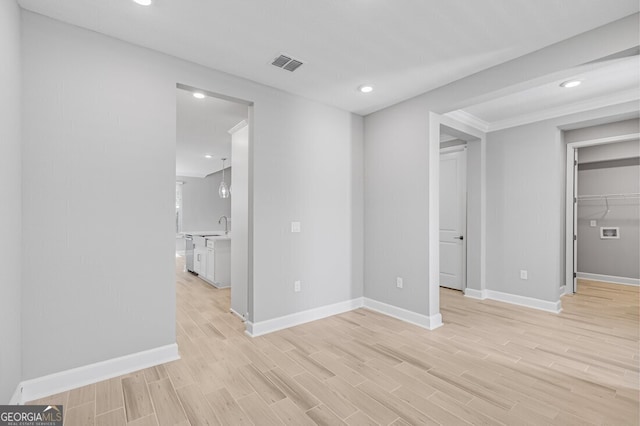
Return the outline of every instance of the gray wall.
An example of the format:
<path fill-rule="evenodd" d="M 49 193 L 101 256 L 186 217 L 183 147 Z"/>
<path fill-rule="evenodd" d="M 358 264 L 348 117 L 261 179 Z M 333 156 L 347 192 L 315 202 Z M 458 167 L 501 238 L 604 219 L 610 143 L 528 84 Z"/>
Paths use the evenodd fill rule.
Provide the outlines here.
<path fill-rule="evenodd" d="M 610 200 L 608 214 L 604 200 L 582 201 L 578 202 L 578 238 L 577 259 L 579 272 L 630 278 L 640 278 L 639 260 L 640 256 L 640 200 L 636 198 L 626 200 L 614 199 Z M 630 162 L 622 160 L 583 164 L 580 165 L 578 175 L 578 195 L 616 194 L 621 193 L 640 193 L 640 167 L 637 163 L 637 157 L 640 150 L 640 142 L 636 140 L 629 143 L 612 144 L 578 149 L 579 162 L 583 163 L 581 158 L 585 157 L 592 161 L 601 158 L 608 161 L 613 155 L 620 155 L 625 144 L 636 160 Z M 600 229 L 604 226 L 620 227 L 620 239 L 600 239 Z M 595 228 L 590 226 L 590 220 L 597 220 Z"/>
<path fill-rule="evenodd" d="M 563 136 L 566 143 L 592 140 L 636 133 L 640 132 L 640 121 L 636 118 L 629 118 L 631 119 L 622 120 L 610 123 L 588 126 L 584 126 L 570 130 L 564 131 Z M 626 153 L 629 148 L 624 144 L 616 144 L 616 147 L 603 148 L 604 146 L 598 147 L 596 146 L 582 152 L 587 158 L 578 160 L 589 161 L 589 156 L 594 155 L 602 155 L 600 150 L 604 149 L 604 152 L 608 155 L 617 155 L 616 153 L 621 152 Z"/>
<path fill-rule="evenodd" d="M 183 203 L 183 232 L 196 231 L 224 230 L 224 223 L 218 224 L 219 218 L 224 215 L 231 219 L 231 197 L 224 199 L 220 198 L 218 194 L 218 190 L 222 177 L 222 170 L 204 178 L 177 176 L 176 180 L 185 182 L 182 187 Z M 231 185 L 232 170 L 229 166 L 225 171 L 225 180 L 227 185 Z M 231 226 L 231 220 L 228 225 Z"/>
<path fill-rule="evenodd" d="M 556 121 L 550 120 L 490 133 L 487 137 L 487 289 L 554 302 L 558 300 L 558 288 L 562 279 L 562 260 L 563 256 L 562 239 L 564 224 L 563 210 L 565 154 Z M 528 270 L 528 280 L 520 280 L 520 270 Z"/>
<path fill-rule="evenodd" d="M 356 282 L 363 263 L 351 250 L 358 246 L 359 194 L 354 192 L 353 162 L 357 163 L 362 135 L 362 119 L 353 114 L 56 21 L 35 14 L 23 12 L 24 104 L 24 236 L 23 297 L 30 302 L 23 305 L 24 378 L 31 378 L 164 345 L 175 342 L 174 221 L 176 82 L 254 102 L 253 133 L 253 197 L 252 242 L 254 250 L 252 295 L 254 322 L 362 296 L 362 282 Z M 302 221 L 302 234 L 290 234 L 290 221 Z M 302 293 L 293 293 L 293 279 L 302 280 Z M 52 348 L 43 356 L 41 347 Z M 122 246 L 122 240 L 137 243 Z"/>
<path fill-rule="evenodd" d="M 582 163 L 622 159 L 636 157 L 640 157 L 640 147 L 637 140 L 611 144 L 599 145 L 583 148 L 580 149 L 578 162 Z M 632 120 L 637 124 L 639 120 Z"/>
<path fill-rule="evenodd" d="M 0 54 L 2 58 L 0 69 L 0 152 L 0 179 L 1 184 L 0 223 L 0 309 L 2 316 L 0 323 L 0 404 L 8 403 L 21 377 L 21 242 L 21 118 L 21 69 L 20 46 L 20 10 L 14 0 L 0 1 Z"/>

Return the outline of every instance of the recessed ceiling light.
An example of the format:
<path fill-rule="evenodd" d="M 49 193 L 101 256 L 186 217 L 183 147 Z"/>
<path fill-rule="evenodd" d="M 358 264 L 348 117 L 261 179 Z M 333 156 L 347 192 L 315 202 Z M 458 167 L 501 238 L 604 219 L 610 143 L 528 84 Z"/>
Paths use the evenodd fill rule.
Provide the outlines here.
<path fill-rule="evenodd" d="M 206 96 L 202 93 L 198 92 L 194 92 L 193 95 L 195 98 L 200 99 L 204 99 L 205 97 Z"/>
<path fill-rule="evenodd" d="M 213 158 L 213 156 L 209 154 L 207 154 L 206 153 L 205 158 L 209 159 Z"/>
<path fill-rule="evenodd" d="M 581 83 L 581 81 L 579 80 L 569 80 L 560 84 L 560 87 L 569 88 L 571 88 L 579 86 Z"/>
<path fill-rule="evenodd" d="M 152 4 L 152 0 L 132 0 L 136 3 L 143 6 L 148 6 Z"/>
<path fill-rule="evenodd" d="M 369 93 L 373 91 L 373 87 L 370 85 L 366 85 L 366 84 L 358 87 L 358 90 L 363 93 Z"/>

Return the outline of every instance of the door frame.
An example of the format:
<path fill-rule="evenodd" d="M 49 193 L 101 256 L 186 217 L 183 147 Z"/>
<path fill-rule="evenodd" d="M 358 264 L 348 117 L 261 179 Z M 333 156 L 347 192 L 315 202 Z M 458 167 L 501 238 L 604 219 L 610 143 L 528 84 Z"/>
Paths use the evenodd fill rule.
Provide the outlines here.
<path fill-rule="evenodd" d="M 237 265 L 232 264 L 231 269 L 236 268 L 242 268 L 248 271 L 247 276 L 245 302 L 247 307 L 246 312 L 242 312 L 238 313 L 233 310 L 230 311 L 238 316 L 246 325 L 248 321 L 253 321 L 253 255 L 253 186 L 253 151 L 254 147 L 253 136 L 255 105 L 253 101 L 238 98 L 221 93 L 181 83 L 176 83 L 176 90 L 181 90 L 192 92 L 196 91 L 204 94 L 209 97 L 215 98 L 247 106 L 247 119 L 244 121 L 249 128 L 248 143 L 248 149 L 246 161 L 248 165 L 248 186 L 245 190 L 248 195 L 248 223 L 236 223 L 236 228 L 243 227 L 246 234 L 246 238 L 243 242 L 247 247 L 247 258 Z M 242 231 L 237 231 L 234 238 L 238 239 Z M 177 133 L 176 135 L 176 145 L 177 143 Z"/>
<path fill-rule="evenodd" d="M 442 125 L 475 138 L 467 143 L 478 144 L 479 155 L 478 160 L 479 185 L 477 198 L 479 218 L 474 231 L 477 235 L 478 264 L 472 275 L 467 267 L 467 287 L 465 291 L 465 296 L 482 299 L 486 297 L 486 153 L 486 131 L 470 124 L 464 123 L 450 115 L 443 115 L 433 112 L 429 112 L 428 141 L 428 214 L 427 218 L 428 238 L 428 311 L 428 315 L 441 323 L 439 285 L 439 265 L 440 259 L 439 246 L 440 242 L 439 233 L 439 207 L 440 131 Z M 469 288 L 470 278 L 474 280 L 478 288 Z M 467 236 L 472 228 L 467 226 Z M 470 164 L 467 160 L 467 169 Z M 466 208 L 469 209 L 469 201 Z"/>
<path fill-rule="evenodd" d="M 468 242 L 467 233 L 467 218 L 468 214 L 467 201 L 467 181 L 468 177 L 467 160 L 467 143 L 440 149 L 440 155 L 445 154 L 449 154 L 457 152 L 464 152 L 465 154 L 463 162 L 464 173 L 465 175 L 463 185 L 463 195 L 462 208 L 464 212 L 464 219 L 461 231 L 463 235 L 462 246 L 462 256 L 461 260 L 462 264 L 462 270 L 461 274 L 462 286 L 461 290 L 464 294 L 467 288 L 467 240 Z"/>
<path fill-rule="evenodd" d="M 577 251 L 577 247 L 574 251 L 574 234 L 577 238 L 576 232 L 577 220 L 577 198 L 574 194 L 574 189 L 577 184 L 577 174 L 574 169 L 578 165 L 574 163 L 575 153 L 577 149 L 591 146 L 602 145 L 633 140 L 640 139 L 640 133 L 632 133 L 623 135 L 572 142 L 566 144 L 566 171 L 565 202 L 565 287 L 564 294 L 574 294 L 577 290 Z"/>

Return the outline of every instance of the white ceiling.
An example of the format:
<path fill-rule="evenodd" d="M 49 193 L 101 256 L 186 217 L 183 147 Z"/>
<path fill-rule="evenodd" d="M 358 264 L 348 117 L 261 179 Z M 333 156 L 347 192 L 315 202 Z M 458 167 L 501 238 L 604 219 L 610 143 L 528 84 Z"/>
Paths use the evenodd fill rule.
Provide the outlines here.
<path fill-rule="evenodd" d="M 222 169 L 222 163 L 221 158 L 231 159 L 231 135 L 227 132 L 240 122 L 248 117 L 248 106 L 212 97 L 206 97 L 202 99 L 196 99 L 190 91 L 177 89 L 176 158 L 176 175 L 180 176 L 203 177 Z M 212 159 L 205 158 L 206 153 L 212 155 Z M 226 161 L 226 167 L 230 166 L 230 161 Z"/>
<path fill-rule="evenodd" d="M 584 65 L 549 75 L 530 83 L 530 87 L 512 94 L 486 102 L 464 108 L 463 111 L 485 122 L 489 130 L 496 130 L 502 128 L 588 109 L 599 106 L 640 99 L 640 56 L 634 56 Z M 561 83 L 570 79 L 580 80 L 582 85 L 572 88 L 559 87 Z"/>
<path fill-rule="evenodd" d="M 151 7 L 142 7 L 128 0 L 18 0 L 22 7 L 32 11 L 268 85 L 357 113 L 366 114 L 471 74 L 637 12 L 639 8 L 638 0 L 447 0 L 338 0 L 238 0 L 234 1 L 198 0 L 155 0 Z M 270 61 L 280 53 L 291 54 L 307 63 L 293 73 L 271 66 Z M 372 84 L 376 89 L 370 94 L 359 93 L 355 88 L 364 83 Z"/>

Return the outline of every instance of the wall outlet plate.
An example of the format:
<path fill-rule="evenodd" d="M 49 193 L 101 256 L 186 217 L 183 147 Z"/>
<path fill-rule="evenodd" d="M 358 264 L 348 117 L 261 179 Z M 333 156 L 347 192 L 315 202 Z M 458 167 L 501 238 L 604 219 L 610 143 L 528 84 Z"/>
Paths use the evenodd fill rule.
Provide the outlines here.
<path fill-rule="evenodd" d="M 401 277 L 397 277 L 396 280 L 396 284 L 397 288 L 403 288 L 403 278 Z"/>
<path fill-rule="evenodd" d="M 529 279 L 528 278 L 528 271 L 526 270 L 520 270 L 520 279 L 525 280 Z"/>
<path fill-rule="evenodd" d="M 301 223 L 299 222 L 291 222 L 291 232 L 293 233 L 297 233 L 301 232 Z"/>
<path fill-rule="evenodd" d="M 301 282 L 298 280 L 294 282 L 294 292 L 300 292 L 301 290 Z"/>
<path fill-rule="evenodd" d="M 590 227 L 597 227 L 597 221 L 595 220 L 590 220 Z"/>

